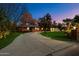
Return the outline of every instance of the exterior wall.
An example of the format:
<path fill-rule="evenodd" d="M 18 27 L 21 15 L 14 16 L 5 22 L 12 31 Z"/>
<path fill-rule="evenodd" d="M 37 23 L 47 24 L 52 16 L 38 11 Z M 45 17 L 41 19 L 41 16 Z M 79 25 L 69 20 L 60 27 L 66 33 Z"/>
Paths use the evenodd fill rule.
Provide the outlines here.
<path fill-rule="evenodd" d="M 23 32 L 27 32 L 28 31 L 27 28 L 23 28 L 19 27 L 18 30 L 18 31 Z"/>
<path fill-rule="evenodd" d="M 32 29 L 32 32 L 39 32 L 41 30 L 37 27 L 36 27 Z"/>
<path fill-rule="evenodd" d="M 50 28 L 50 31 L 53 32 L 54 32 L 54 28 Z"/>
<path fill-rule="evenodd" d="M 57 28 L 50 28 L 51 33 L 52 32 L 56 32 L 54 31 L 58 32 L 60 30 Z"/>
<path fill-rule="evenodd" d="M 19 27 L 18 30 L 22 32 L 28 32 L 28 31 L 32 32 L 36 32 L 43 31 L 43 28 L 40 29 L 39 27 L 25 27 L 23 28 Z M 50 28 L 51 33 L 52 32 L 56 32 L 54 31 L 58 32 L 60 30 L 57 28 Z"/>
<path fill-rule="evenodd" d="M 29 32 L 27 31 L 33 32 L 37 32 L 41 31 L 38 27 L 32 28 L 28 27 L 24 28 L 19 27 L 18 30 L 18 31 L 23 32 Z"/>

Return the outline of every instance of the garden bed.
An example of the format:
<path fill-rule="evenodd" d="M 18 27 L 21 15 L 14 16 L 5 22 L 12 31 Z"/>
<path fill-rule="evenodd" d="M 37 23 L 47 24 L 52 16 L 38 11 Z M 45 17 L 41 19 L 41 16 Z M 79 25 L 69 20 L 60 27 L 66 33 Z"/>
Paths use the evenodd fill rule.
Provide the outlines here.
<path fill-rule="evenodd" d="M 15 38 L 21 34 L 23 33 L 17 32 L 11 32 L 10 34 L 5 37 L 7 38 L 4 38 L 0 39 L 0 49 L 4 48 L 5 47 L 11 43 L 12 43 L 12 42 Z"/>

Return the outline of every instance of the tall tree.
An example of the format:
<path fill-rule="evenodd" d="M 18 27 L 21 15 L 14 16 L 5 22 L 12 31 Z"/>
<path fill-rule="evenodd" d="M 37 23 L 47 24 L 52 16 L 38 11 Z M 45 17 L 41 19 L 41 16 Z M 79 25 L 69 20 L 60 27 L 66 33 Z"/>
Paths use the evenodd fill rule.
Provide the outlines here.
<path fill-rule="evenodd" d="M 67 18 L 63 20 L 66 24 L 64 25 L 66 25 L 65 30 L 67 32 L 71 32 L 72 28 L 72 24 L 71 26 L 72 22 L 72 19 Z"/>
<path fill-rule="evenodd" d="M 0 11 L 1 18 L 9 19 L 5 21 L 7 21 L 8 24 L 9 22 L 9 26 L 11 22 L 12 24 L 12 21 L 17 23 L 20 19 L 22 15 L 24 12 L 28 12 L 26 5 L 21 3 L 5 3 L 1 4 L 0 2 L 0 7 L 1 13 Z M 7 27 L 8 27 L 11 29 L 10 25 L 9 27 L 8 25 L 7 23 Z M 3 23 L 5 22 L 0 22 L 0 24 Z M 0 20 L 1 20 L 1 19 L 0 18 Z M 2 25 L 2 27 L 3 27 L 3 26 Z"/>
<path fill-rule="evenodd" d="M 79 15 L 76 15 L 73 20 L 75 23 L 79 23 Z"/>
<path fill-rule="evenodd" d="M 9 18 L 7 17 L 4 9 L 0 9 L 0 30 L 2 31 L 10 29 L 8 28 L 9 26 L 9 22 L 11 22 L 7 19 Z"/>
<path fill-rule="evenodd" d="M 65 22 L 67 26 L 72 22 L 72 19 L 67 18 L 63 20 L 64 24 Z"/>
<path fill-rule="evenodd" d="M 59 24 L 57 26 L 60 31 L 62 31 L 63 28 L 61 23 L 57 23 Z"/>
<path fill-rule="evenodd" d="M 78 29 L 79 27 L 79 15 L 76 15 L 73 20 L 73 24 L 74 22 L 77 27 Z"/>
<path fill-rule="evenodd" d="M 5 9 L 6 11 L 5 12 L 10 20 L 12 20 L 19 21 L 19 20 L 21 16 L 24 12 L 28 12 L 28 9 L 26 4 L 20 3 L 5 3 L 1 4 L 0 2 L 0 7 L 1 9 Z"/>
<path fill-rule="evenodd" d="M 43 27 L 44 31 L 49 31 L 52 23 L 51 21 L 52 19 L 51 20 L 51 16 L 48 12 L 44 17 L 40 18 L 40 21 L 39 26 L 42 27 Z"/>
<path fill-rule="evenodd" d="M 57 25 L 56 21 L 55 22 L 54 20 L 52 25 L 55 29 L 57 26 Z"/>

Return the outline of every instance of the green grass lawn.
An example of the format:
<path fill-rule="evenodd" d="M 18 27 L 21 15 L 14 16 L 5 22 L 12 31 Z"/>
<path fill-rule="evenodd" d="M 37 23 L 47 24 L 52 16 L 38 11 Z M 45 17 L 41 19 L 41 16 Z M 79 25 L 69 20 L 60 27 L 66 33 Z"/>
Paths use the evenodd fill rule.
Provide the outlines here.
<path fill-rule="evenodd" d="M 39 34 L 42 34 L 44 36 L 49 37 L 53 39 L 64 41 L 71 41 L 65 34 L 64 32 L 43 32 Z"/>
<path fill-rule="evenodd" d="M 0 49 L 4 48 L 5 47 L 11 43 L 12 43 L 12 42 L 15 38 L 21 34 L 23 33 L 17 32 L 12 32 L 8 35 L 6 36 L 8 37 L 0 39 Z"/>

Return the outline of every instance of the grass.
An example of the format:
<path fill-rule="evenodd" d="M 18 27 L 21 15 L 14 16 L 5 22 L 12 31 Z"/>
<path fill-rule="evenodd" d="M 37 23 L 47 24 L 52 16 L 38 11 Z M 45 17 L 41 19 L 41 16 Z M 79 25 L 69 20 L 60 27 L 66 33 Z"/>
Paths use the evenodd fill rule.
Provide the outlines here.
<path fill-rule="evenodd" d="M 64 32 L 43 32 L 39 34 L 42 34 L 44 36 L 49 37 L 56 40 L 67 41 L 71 41 L 65 34 Z"/>
<path fill-rule="evenodd" d="M 5 47 L 11 43 L 12 43 L 15 38 L 21 34 L 23 33 L 17 32 L 12 32 L 8 35 L 6 36 L 8 37 L 0 39 L 0 49 L 4 48 Z"/>

